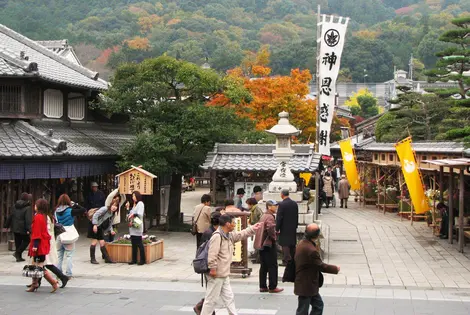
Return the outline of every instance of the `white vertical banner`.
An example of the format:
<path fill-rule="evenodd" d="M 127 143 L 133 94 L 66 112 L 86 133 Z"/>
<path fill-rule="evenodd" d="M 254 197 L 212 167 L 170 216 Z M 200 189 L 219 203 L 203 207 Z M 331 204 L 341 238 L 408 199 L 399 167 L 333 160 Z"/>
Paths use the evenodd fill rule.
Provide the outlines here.
<path fill-rule="evenodd" d="M 321 36 L 317 39 L 320 43 L 320 48 L 317 57 L 320 61 L 316 63 L 319 67 L 317 80 L 319 91 L 317 92 L 318 98 L 317 108 L 319 120 L 316 127 L 320 129 L 317 132 L 318 137 L 317 142 L 319 146 L 318 152 L 323 155 L 330 156 L 330 136 L 335 107 L 336 87 L 336 83 L 340 68 L 340 64 L 344 45 L 349 18 L 337 17 L 322 15 L 317 27 L 321 27 Z"/>

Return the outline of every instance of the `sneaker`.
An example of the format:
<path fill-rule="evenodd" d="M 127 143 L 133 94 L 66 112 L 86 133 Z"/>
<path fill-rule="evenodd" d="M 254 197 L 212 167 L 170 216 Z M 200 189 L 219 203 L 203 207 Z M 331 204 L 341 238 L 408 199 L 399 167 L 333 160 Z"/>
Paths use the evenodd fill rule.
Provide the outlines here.
<path fill-rule="evenodd" d="M 269 290 L 269 293 L 279 293 L 285 290 L 281 288 L 276 288 L 272 290 Z"/>

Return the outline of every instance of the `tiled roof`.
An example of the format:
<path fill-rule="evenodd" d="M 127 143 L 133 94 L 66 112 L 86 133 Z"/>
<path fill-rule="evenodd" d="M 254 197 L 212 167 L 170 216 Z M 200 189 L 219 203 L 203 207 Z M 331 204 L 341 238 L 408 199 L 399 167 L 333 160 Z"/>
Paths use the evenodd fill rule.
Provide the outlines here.
<path fill-rule="evenodd" d="M 423 141 L 421 142 L 412 142 L 412 147 L 416 152 L 425 153 L 445 153 L 464 154 L 464 144 L 459 142 L 443 141 Z M 395 143 L 382 143 L 372 142 L 372 143 L 365 145 L 362 149 L 366 151 L 374 151 L 391 152 L 395 152 Z"/>
<path fill-rule="evenodd" d="M 93 123 L 70 125 L 62 123 L 45 122 L 41 121 L 35 122 L 33 121 L 31 125 L 23 121 L 15 121 L 17 122 L 0 123 L 0 158 L 33 158 L 59 156 L 84 157 L 117 157 L 122 146 L 132 141 L 133 136 L 121 128 L 120 129 L 100 126 Z"/>
<path fill-rule="evenodd" d="M 0 76 L 36 76 L 48 81 L 54 82 L 67 85 L 90 89 L 105 90 L 108 88 L 107 82 L 97 78 L 99 74 L 74 63 L 58 55 L 54 52 L 32 40 L 0 24 L 0 60 L 3 60 L 3 67 L 0 63 Z M 29 69 L 26 64 L 33 65 L 38 65 L 36 70 L 34 66 Z M 24 58 L 19 56 L 24 51 Z M 5 62 L 11 69 L 6 67 Z"/>
<path fill-rule="evenodd" d="M 15 123 L 5 123 L 0 123 L 0 157 L 43 157 L 45 156 L 50 157 L 56 155 L 61 155 L 61 153 L 56 153 L 52 148 L 41 143 L 31 136 L 17 128 L 16 127 Z"/>
<path fill-rule="evenodd" d="M 121 147 L 131 141 L 134 137 L 129 133 L 121 129 L 111 128 L 107 129 L 99 126 L 93 123 L 74 123 L 70 126 L 68 123 L 44 121 L 36 121 L 32 123 L 36 128 L 46 133 L 51 129 L 53 134 L 52 137 L 58 139 L 67 141 L 67 153 L 74 156 L 117 156 Z"/>
<path fill-rule="evenodd" d="M 213 151 L 209 152 L 205 162 L 201 168 L 209 170 L 232 171 L 276 171 L 278 164 L 272 152 L 275 148 L 275 144 L 216 144 Z M 305 171 L 314 171 L 318 167 L 320 159 L 320 155 L 313 152 L 313 145 L 292 145 L 295 153 L 289 164 L 292 171 L 296 172 Z"/>

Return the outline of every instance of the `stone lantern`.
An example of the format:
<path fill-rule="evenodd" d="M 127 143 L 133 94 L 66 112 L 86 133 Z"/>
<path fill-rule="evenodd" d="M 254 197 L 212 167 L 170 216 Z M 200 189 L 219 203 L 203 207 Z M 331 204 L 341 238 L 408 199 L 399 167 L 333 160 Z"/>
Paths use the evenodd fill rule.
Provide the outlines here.
<path fill-rule="evenodd" d="M 289 114 L 284 111 L 279 114 L 279 123 L 266 132 L 276 135 L 276 149 L 272 151 L 274 156 L 278 162 L 278 166 L 271 183 L 269 185 L 269 193 L 275 193 L 279 194 L 283 189 L 288 189 L 291 193 L 295 193 L 297 190 L 297 185 L 294 180 L 294 176 L 290 170 L 289 163 L 295 152 L 291 146 L 291 140 L 292 136 L 297 136 L 302 132 L 289 123 Z"/>

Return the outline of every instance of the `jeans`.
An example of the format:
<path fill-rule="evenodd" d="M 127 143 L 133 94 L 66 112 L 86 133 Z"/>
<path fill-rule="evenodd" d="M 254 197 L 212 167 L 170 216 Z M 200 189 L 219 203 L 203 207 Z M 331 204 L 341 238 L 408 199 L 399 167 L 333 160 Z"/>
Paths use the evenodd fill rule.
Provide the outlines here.
<path fill-rule="evenodd" d="M 267 277 L 269 273 L 269 290 L 273 290 L 277 288 L 278 282 L 278 274 L 277 253 L 277 249 L 275 243 L 270 247 L 265 247 L 259 251 L 260 257 L 260 265 L 261 263 L 259 274 L 259 281 L 260 289 L 268 289 L 267 282 Z"/>
<path fill-rule="evenodd" d="M 30 242 L 30 236 L 27 234 L 14 233 L 15 245 L 15 254 L 17 257 L 21 257 L 22 254 L 28 246 Z"/>
<path fill-rule="evenodd" d="M 59 242 L 57 243 L 58 259 L 58 268 L 62 273 L 62 268 L 64 256 L 65 253 L 66 265 L 66 272 L 65 274 L 69 277 L 73 276 L 72 275 L 73 259 L 73 255 L 75 251 L 75 244 L 70 244 L 64 245 Z"/>
<path fill-rule="evenodd" d="M 296 315 L 321 315 L 323 314 L 323 310 L 324 304 L 320 295 L 321 294 L 317 294 L 316 296 L 309 297 L 299 296 L 298 299 L 298 307 L 296 313 Z M 309 314 L 309 311 L 308 313 L 310 305 L 312 308 L 310 312 Z"/>
<path fill-rule="evenodd" d="M 140 253 L 140 263 L 144 264 L 146 260 L 145 253 L 144 244 L 143 246 L 142 236 L 137 236 L 131 235 L 132 253 L 132 261 L 133 263 L 137 263 L 137 249 L 139 249 Z"/>
<path fill-rule="evenodd" d="M 216 305 L 216 302 L 220 297 L 229 314 L 234 315 L 238 315 L 237 310 L 235 306 L 234 295 L 230 283 L 229 277 L 221 278 L 215 278 L 208 276 L 207 286 L 206 293 L 202 310 L 201 315 L 211 315 L 215 309 Z"/>

